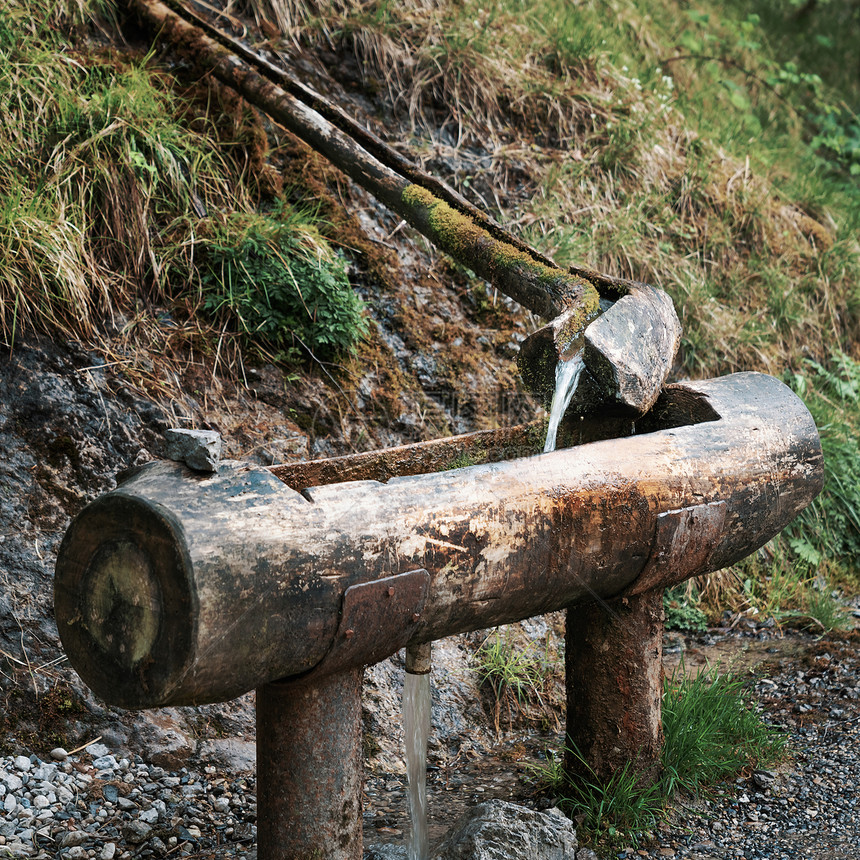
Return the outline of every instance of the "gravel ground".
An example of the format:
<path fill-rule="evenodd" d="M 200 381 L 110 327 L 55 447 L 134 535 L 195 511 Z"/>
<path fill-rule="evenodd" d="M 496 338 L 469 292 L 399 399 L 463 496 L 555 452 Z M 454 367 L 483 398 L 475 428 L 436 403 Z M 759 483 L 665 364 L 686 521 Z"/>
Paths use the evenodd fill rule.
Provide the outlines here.
<path fill-rule="evenodd" d="M 766 720 L 790 734 L 791 759 L 771 772 L 758 771 L 720 789 L 709 799 L 680 807 L 657 836 L 656 846 L 618 852 L 617 857 L 733 858 L 785 860 L 837 860 L 860 858 L 860 802 L 857 791 L 860 784 L 860 659 L 857 652 L 857 633 L 848 636 L 806 641 L 802 653 L 759 668 L 754 690 Z"/>
<path fill-rule="evenodd" d="M 171 773 L 137 759 L 117 758 L 105 747 L 97 744 L 89 747 L 86 754 L 48 762 L 22 755 L 0 759 L 0 856 L 107 860 L 173 856 L 254 856 L 256 801 L 253 778 L 229 776 L 208 765 L 200 773 L 186 769 Z"/>
<path fill-rule="evenodd" d="M 606 857 L 630 858 L 647 857 L 836 860 L 860 857 L 860 829 L 856 822 L 860 776 L 860 669 L 856 635 L 816 640 L 811 637 L 791 637 L 790 647 L 776 648 L 751 631 L 748 642 L 771 658 L 756 670 L 755 695 L 767 719 L 791 734 L 792 758 L 770 772 L 758 771 L 717 789 L 708 799 L 681 803 L 650 845 L 602 854 Z M 22 755 L 0 758 L 0 856 L 113 860 L 169 856 L 202 858 L 255 857 L 256 801 L 254 776 L 228 773 L 212 765 L 170 772 L 96 743 L 79 754 L 46 762 Z M 435 842 L 466 808 L 492 796 L 532 804 L 529 787 L 519 779 L 540 744 L 532 738 L 510 738 L 491 755 L 471 755 L 430 765 L 431 838 Z M 365 843 L 404 842 L 408 832 L 403 775 L 369 775 L 365 800 Z M 689 648 L 691 662 L 711 646 Z"/>

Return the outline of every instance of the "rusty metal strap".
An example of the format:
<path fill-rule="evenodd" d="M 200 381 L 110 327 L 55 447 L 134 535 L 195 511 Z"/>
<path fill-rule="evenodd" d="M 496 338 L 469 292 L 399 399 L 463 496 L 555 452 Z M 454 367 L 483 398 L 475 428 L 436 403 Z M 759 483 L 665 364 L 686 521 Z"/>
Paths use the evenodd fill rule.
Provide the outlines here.
<path fill-rule="evenodd" d="M 634 596 L 656 588 L 669 588 L 693 576 L 707 572 L 709 560 L 723 535 L 727 506 L 724 500 L 665 512 L 658 515 L 654 541 L 651 553 L 640 575 L 623 596 Z"/>
<path fill-rule="evenodd" d="M 415 633 L 420 622 L 427 596 L 430 578 L 429 572 L 423 568 L 410 571 L 351 586 L 344 592 L 341 615 L 337 631 L 327 654 L 313 669 L 295 682 L 305 684 L 347 669 L 376 663 L 406 646 Z"/>

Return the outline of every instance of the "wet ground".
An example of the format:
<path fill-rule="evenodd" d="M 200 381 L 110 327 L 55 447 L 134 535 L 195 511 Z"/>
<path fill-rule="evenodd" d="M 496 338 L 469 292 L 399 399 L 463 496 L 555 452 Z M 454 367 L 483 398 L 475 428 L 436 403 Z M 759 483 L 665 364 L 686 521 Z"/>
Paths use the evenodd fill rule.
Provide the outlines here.
<path fill-rule="evenodd" d="M 531 805 L 536 801 L 537 787 L 533 780 L 533 768 L 547 764 L 542 743 L 530 737 L 505 740 L 487 754 L 472 753 L 465 757 L 429 763 L 428 772 L 428 821 L 431 846 L 437 844 L 464 813 L 485 800 L 500 799 Z M 409 838 L 410 829 L 405 775 L 368 776 L 365 786 L 364 811 L 364 837 L 366 846 L 378 843 L 405 844 Z M 560 734 L 553 745 L 557 747 L 561 741 Z"/>

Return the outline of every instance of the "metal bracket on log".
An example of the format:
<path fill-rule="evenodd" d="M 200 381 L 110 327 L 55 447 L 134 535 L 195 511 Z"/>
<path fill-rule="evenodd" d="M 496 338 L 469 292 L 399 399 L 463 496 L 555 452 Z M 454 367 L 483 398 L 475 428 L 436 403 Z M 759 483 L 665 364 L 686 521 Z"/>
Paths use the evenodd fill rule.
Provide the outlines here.
<path fill-rule="evenodd" d="M 421 621 L 430 581 L 430 573 L 424 569 L 417 569 L 399 574 L 350 586 L 344 593 L 340 622 L 329 651 L 316 667 L 300 677 L 283 679 L 282 683 L 310 684 L 325 676 L 358 666 L 372 665 L 405 647 L 414 636 Z"/>
<path fill-rule="evenodd" d="M 727 510 L 726 501 L 718 501 L 668 511 L 658 515 L 653 549 L 640 575 L 623 596 L 635 596 L 650 590 L 670 588 L 690 578 L 691 572 L 700 575 L 710 572 L 708 563 L 723 534 Z"/>

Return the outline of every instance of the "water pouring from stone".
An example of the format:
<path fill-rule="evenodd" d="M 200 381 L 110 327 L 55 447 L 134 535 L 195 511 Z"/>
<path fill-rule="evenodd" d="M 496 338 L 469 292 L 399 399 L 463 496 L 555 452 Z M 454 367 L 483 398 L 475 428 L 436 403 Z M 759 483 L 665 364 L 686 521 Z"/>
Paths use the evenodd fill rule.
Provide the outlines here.
<path fill-rule="evenodd" d="M 576 390 L 584 365 L 581 351 L 567 360 L 560 360 L 556 366 L 555 377 L 555 387 L 551 407 L 546 439 L 543 451 L 547 453 L 556 450 L 558 428 L 561 420 L 565 413 Z"/>

